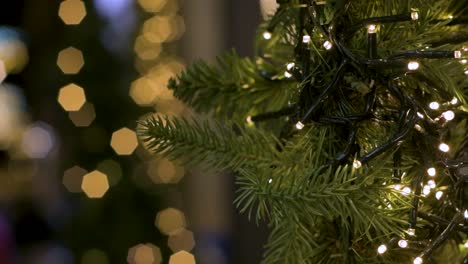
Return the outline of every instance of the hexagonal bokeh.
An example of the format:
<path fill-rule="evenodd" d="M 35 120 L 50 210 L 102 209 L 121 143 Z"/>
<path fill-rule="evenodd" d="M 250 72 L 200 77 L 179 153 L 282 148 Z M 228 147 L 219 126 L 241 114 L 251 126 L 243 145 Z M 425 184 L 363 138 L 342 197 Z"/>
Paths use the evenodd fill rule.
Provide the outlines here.
<path fill-rule="evenodd" d="M 59 90 L 58 99 L 59 104 L 67 111 L 78 111 L 85 104 L 86 100 L 86 98 L 85 93 L 83 88 L 73 83 L 63 87 Z"/>
<path fill-rule="evenodd" d="M 96 117 L 94 105 L 91 103 L 87 102 L 77 111 L 70 111 L 68 114 L 69 118 L 73 123 L 75 126 L 80 127 L 87 127 L 91 125 L 95 118 Z"/>
<path fill-rule="evenodd" d="M 170 249 L 174 252 L 185 251 L 190 252 L 195 246 L 195 242 L 193 232 L 190 231 L 185 229 L 181 229 L 181 230 L 175 232 L 171 235 L 170 236 L 168 240 L 168 245 Z"/>
<path fill-rule="evenodd" d="M 136 103 L 141 106 L 149 106 L 153 104 L 155 99 L 158 94 L 158 92 L 153 81 L 150 79 L 146 77 L 141 77 L 133 82 L 131 85 L 129 93 L 131 97 L 135 102 Z"/>
<path fill-rule="evenodd" d="M 190 253 L 185 251 L 181 251 L 171 255 L 171 256 L 169 260 L 169 264 L 196 264 L 196 262 L 194 256 Z"/>
<path fill-rule="evenodd" d="M 84 60 L 82 52 L 78 49 L 74 47 L 69 47 L 59 52 L 57 60 L 57 66 L 61 69 L 63 73 L 68 74 L 76 74 L 81 70 L 84 65 Z"/>
<path fill-rule="evenodd" d="M 58 14 L 59 16 L 65 24 L 70 25 L 76 25 L 80 24 L 86 15 L 87 14 L 86 7 L 84 2 L 80 0 L 64 0 L 60 5 Z"/>
<path fill-rule="evenodd" d="M 152 43 L 147 40 L 143 35 L 141 35 L 136 38 L 134 46 L 134 50 L 138 57 L 143 60 L 151 60 L 155 59 L 161 54 L 162 48 L 160 44 L 158 43 Z"/>
<path fill-rule="evenodd" d="M 118 155 L 130 155 L 134 152 L 138 145 L 138 141 L 137 136 L 135 132 L 125 127 L 123 128 L 118 130 L 113 133 L 112 136 L 110 145 Z"/>
<path fill-rule="evenodd" d="M 82 186 L 81 184 L 82 189 L 89 198 L 102 198 L 108 190 L 109 189 L 109 185 L 107 177 L 108 176 L 99 171 L 95 170 L 87 174 L 83 177 Z"/>
<path fill-rule="evenodd" d="M 155 221 L 155 226 L 159 229 L 161 233 L 168 235 L 174 234 L 182 229 L 186 228 L 186 221 L 184 213 L 174 208 L 168 208 L 161 211 L 157 215 Z"/>
<path fill-rule="evenodd" d="M 97 249 L 92 249 L 85 252 L 82 257 L 81 262 L 80 264 L 109 264 L 109 260 L 106 254 L 106 253 L 101 250 Z"/>
<path fill-rule="evenodd" d="M 183 177 L 185 172 L 183 167 L 167 159 L 159 159 L 150 162 L 148 166 L 147 172 L 153 182 L 157 184 L 174 184 L 179 182 Z"/>
<path fill-rule="evenodd" d="M 162 257 L 160 249 L 156 246 L 152 244 L 148 243 L 146 244 L 139 244 L 129 249 L 127 257 L 127 262 L 130 264 L 158 264 L 162 262 Z"/>
<path fill-rule="evenodd" d="M 63 177 L 62 182 L 67 190 L 70 192 L 74 193 L 78 193 L 82 192 L 81 185 L 81 184 L 83 180 L 83 176 L 87 174 L 89 172 L 88 171 L 78 166 L 73 166 L 73 167 L 66 170 L 65 171 Z"/>
<path fill-rule="evenodd" d="M 167 2 L 167 0 L 138 0 L 138 2 L 143 9 L 147 12 L 151 12 L 155 13 L 160 11 L 163 9 Z"/>

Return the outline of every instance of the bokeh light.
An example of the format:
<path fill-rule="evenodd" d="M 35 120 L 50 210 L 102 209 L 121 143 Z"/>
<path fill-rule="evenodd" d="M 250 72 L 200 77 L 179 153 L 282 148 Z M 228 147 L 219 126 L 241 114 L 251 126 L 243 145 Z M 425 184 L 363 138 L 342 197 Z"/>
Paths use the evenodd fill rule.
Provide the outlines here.
<path fill-rule="evenodd" d="M 130 95 L 133 100 L 139 105 L 144 106 L 148 106 L 152 104 L 155 99 L 157 95 L 157 91 L 155 85 L 155 83 L 150 79 L 146 77 L 141 77 L 133 82 L 131 85 L 130 90 Z"/>
<path fill-rule="evenodd" d="M 57 64 L 60 69 L 61 69 L 63 73 L 68 74 L 76 74 L 81 70 L 84 65 L 84 60 L 82 52 L 78 49 L 74 47 L 69 47 L 59 52 L 57 60 Z"/>
<path fill-rule="evenodd" d="M 182 229 L 186 228 L 186 221 L 184 213 L 174 208 L 169 208 L 159 212 L 156 217 L 155 223 L 156 227 L 160 230 L 161 233 L 168 235 L 174 234 Z"/>
<path fill-rule="evenodd" d="M 167 2 L 167 0 L 138 0 L 139 5 L 147 12 L 156 13 L 156 12 L 160 12 L 165 6 Z"/>
<path fill-rule="evenodd" d="M 0 60 L 3 61 L 5 67 L 6 73 L 17 73 L 21 72 L 28 63 L 29 59 L 28 49 L 25 43 L 21 39 L 11 37 L 7 37 L 3 38 L 2 34 L 9 34 L 3 32 L 9 30 L 0 27 Z"/>
<path fill-rule="evenodd" d="M 38 122 L 26 129 L 23 135 L 22 142 L 22 150 L 28 157 L 36 159 L 45 158 L 53 148 L 55 143 L 55 139 L 54 135 L 50 126 L 42 122 Z"/>
<path fill-rule="evenodd" d="M 70 192 L 74 193 L 78 193 L 82 192 L 81 185 L 83 180 L 83 176 L 87 174 L 89 172 L 88 171 L 78 166 L 74 166 L 64 171 L 62 182 L 66 189 Z"/>
<path fill-rule="evenodd" d="M 145 37 L 141 35 L 136 38 L 134 46 L 134 50 L 138 57 L 143 60 L 152 60 L 158 58 L 158 57 L 161 53 L 162 49 L 161 45 L 158 43 L 152 43 L 145 38 Z"/>
<path fill-rule="evenodd" d="M 86 98 L 85 93 L 83 88 L 73 83 L 63 87 L 59 90 L 58 99 L 59 104 L 67 111 L 78 111 L 85 104 L 86 100 Z"/>
<path fill-rule="evenodd" d="M 65 24 L 70 25 L 76 25 L 80 24 L 86 15 L 87 14 L 86 7 L 83 1 L 79 0 L 66 0 L 62 2 L 61 1 L 58 14 L 59 16 Z"/>
<path fill-rule="evenodd" d="M 169 264 L 196 264 L 196 262 L 194 256 L 190 253 L 185 251 L 181 251 L 171 255 L 171 256 L 169 260 Z"/>
<path fill-rule="evenodd" d="M 160 249 L 156 246 L 148 243 L 149 244 L 139 244 L 129 249 L 127 257 L 127 262 L 130 264 L 158 264 L 162 262 L 162 257 Z"/>
<path fill-rule="evenodd" d="M 110 187 L 114 186 L 121 180 L 122 176 L 122 169 L 119 163 L 111 159 L 110 159 L 100 162 L 97 166 L 97 170 L 98 170 L 102 172 L 108 176 L 108 180 Z"/>
<path fill-rule="evenodd" d="M 106 253 L 101 250 L 97 249 L 92 249 L 85 252 L 82 257 L 81 264 L 109 264 L 109 260 L 106 254 Z"/>
<path fill-rule="evenodd" d="M 170 236 L 168 240 L 168 245 L 169 247 L 173 252 L 186 251 L 190 252 L 195 246 L 195 242 L 193 232 L 190 231 L 185 229 L 180 229 L 182 230 L 177 231 Z"/>
<path fill-rule="evenodd" d="M 168 183 L 174 184 L 179 182 L 183 178 L 184 174 L 184 168 L 167 159 L 157 159 L 150 162 L 148 166 L 148 174 L 153 182 L 157 184 L 170 184 Z"/>
<path fill-rule="evenodd" d="M 7 149 L 16 143 L 24 130 L 25 122 L 26 117 L 25 117 L 22 106 L 24 101 L 24 98 L 19 88 L 13 85 L 8 84 L 4 84 L 0 85 L 0 116 L 2 117 L 0 120 L 0 149 Z"/>
<path fill-rule="evenodd" d="M 111 142 L 111 146 L 118 155 L 131 155 L 135 150 L 138 145 L 138 141 L 137 136 L 135 132 L 125 127 L 121 129 L 120 129 L 112 134 Z"/>
<path fill-rule="evenodd" d="M 96 170 L 84 175 L 81 187 L 82 187 L 82 189 L 89 198 L 102 198 L 108 190 L 109 189 L 109 185 L 107 175 L 97 170 Z"/>
<path fill-rule="evenodd" d="M 94 105 L 91 103 L 87 102 L 77 111 L 70 111 L 68 114 L 69 118 L 73 123 L 75 126 L 80 127 L 87 127 L 91 125 L 95 118 L 96 117 Z"/>

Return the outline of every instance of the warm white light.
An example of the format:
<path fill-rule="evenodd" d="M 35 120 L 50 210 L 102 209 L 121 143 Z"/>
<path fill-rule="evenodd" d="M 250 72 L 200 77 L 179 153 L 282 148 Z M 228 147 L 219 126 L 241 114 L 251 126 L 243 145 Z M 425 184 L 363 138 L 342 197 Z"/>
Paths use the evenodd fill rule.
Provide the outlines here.
<path fill-rule="evenodd" d="M 455 51 L 454 52 L 454 56 L 456 59 L 460 59 L 462 55 L 461 51 L 457 50 Z"/>
<path fill-rule="evenodd" d="M 407 248 L 408 246 L 408 241 L 406 240 L 399 240 L 398 245 L 400 248 Z"/>
<path fill-rule="evenodd" d="M 412 20 L 418 20 L 419 18 L 419 13 L 415 11 L 411 13 L 411 16 Z"/>
<path fill-rule="evenodd" d="M 419 112 L 417 112 L 418 117 L 422 119 L 424 119 L 424 115 Z"/>
<path fill-rule="evenodd" d="M 294 69 L 292 68 L 296 65 L 295 64 L 294 62 L 290 62 L 292 63 L 288 63 L 286 69 L 287 67 L 287 71 L 288 70 Z"/>
<path fill-rule="evenodd" d="M 422 127 L 418 124 L 416 124 L 414 128 L 418 131 L 422 131 Z"/>
<path fill-rule="evenodd" d="M 267 31 L 263 33 L 263 38 L 267 40 L 271 39 L 272 35 L 270 32 Z"/>
<path fill-rule="evenodd" d="M 411 193 L 411 189 L 409 187 L 406 187 L 400 192 L 404 195 L 409 195 Z"/>
<path fill-rule="evenodd" d="M 451 101 L 451 104 L 454 105 L 458 104 L 458 100 L 455 96 Z"/>
<path fill-rule="evenodd" d="M 450 147 L 446 144 L 445 143 L 441 143 L 439 146 L 439 150 L 443 152 L 448 152 L 450 151 Z"/>
<path fill-rule="evenodd" d="M 464 216 L 467 220 L 468 218 L 468 210 L 465 210 L 464 212 Z"/>
<path fill-rule="evenodd" d="M 460 60 L 461 65 L 462 64 L 466 64 L 468 61 L 468 60 L 464 59 Z"/>
<path fill-rule="evenodd" d="M 362 163 L 358 160 L 355 160 L 353 163 L 353 167 L 357 169 L 362 167 Z"/>
<path fill-rule="evenodd" d="M 418 257 L 414 259 L 413 264 L 422 264 L 423 263 L 423 259 L 420 257 Z"/>
<path fill-rule="evenodd" d="M 377 251 L 378 251 L 379 254 L 382 254 L 386 252 L 387 250 L 387 246 L 383 244 L 384 245 L 381 245 L 379 246 Z"/>
<path fill-rule="evenodd" d="M 426 196 L 430 194 L 431 188 L 430 186 L 426 185 L 425 185 L 423 189 L 423 194 Z"/>
<path fill-rule="evenodd" d="M 442 198 L 443 194 L 443 192 L 442 191 L 438 191 L 435 195 L 436 199 L 439 200 Z"/>
<path fill-rule="evenodd" d="M 453 15 L 449 15 L 448 17 L 449 19 L 453 19 L 455 17 Z"/>
<path fill-rule="evenodd" d="M 272 183 L 272 179 L 270 178 L 268 181 L 269 185 L 270 184 Z"/>
<path fill-rule="evenodd" d="M 463 73 L 466 75 L 468 75 L 468 70 L 467 70 Z"/>
<path fill-rule="evenodd" d="M 302 122 L 298 121 L 300 122 L 297 122 L 295 126 L 298 130 L 302 130 L 305 126 Z"/>
<path fill-rule="evenodd" d="M 434 189 L 436 186 L 436 184 L 434 180 L 429 180 L 428 182 L 428 186 L 432 189 Z"/>
<path fill-rule="evenodd" d="M 420 65 L 419 63 L 415 61 L 412 61 L 408 63 L 408 69 L 411 70 L 415 70 L 419 69 Z"/>
<path fill-rule="evenodd" d="M 287 71 L 285 71 L 284 76 L 287 78 L 291 78 L 292 76 L 292 74 Z"/>
<path fill-rule="evenodd" d="M 394 186 L 394 189 L 399 191 L 400 189 L 401 191 L 401 185 L 398 184 Z"/>
<path fill-rule="evenodd" d="M 250 116 L 249 115 L 246 119 L 247 123 L 249 124 L 253 124 L 252 117 Z"/>
<path fill-rule="evenodd" d="M 427 174 L 432 177 L 436 176 L 437 171 L 436 170 L 434 167 L 432 167 L 427 170 Z"/>
<path fill-rule="evenodd" d="M 324 48 L 325 46 L 325 49 L 330 50 L 333 46 L 331 42 L 330 41 L 326 41 L 323 45 Z"/>
<path fill-rule="evenodd" d="M 411 236 L 414 236 L 416 231 L 415 229 L 411 228 L 407 230 L 407 234 Z"/>
<path fill-rule="evenodd" d="M 368 26 L 368 32 L 369 34 L 373 34 L 376 33 L 377 29 L 377 26 L 373 24 L 372 24 Z"/>
<path fill-rule="evenodd" d="M 431 102 L 429 105 L 430 109 L 435 110 L 439 109 L 440 105 L 438 102 Z"/>
<path fill-rule="evenodd" d="M 464 245 L 465 248 L 468 248 L 468 242 L 465 242 Z"/>
<path fill-rule="evenodd" d="M 303 43 L 309 43 L 311 41 L 311 37 L 308 35 L 304 35 L 303 38 Z"/>
<path fill-rule="evenodd" d="M 444 118 L 448 121 L 450 121 L 454 119 L 455 117 L 455 113 L 452 111 L 447 111 L 442 114 Z"/>

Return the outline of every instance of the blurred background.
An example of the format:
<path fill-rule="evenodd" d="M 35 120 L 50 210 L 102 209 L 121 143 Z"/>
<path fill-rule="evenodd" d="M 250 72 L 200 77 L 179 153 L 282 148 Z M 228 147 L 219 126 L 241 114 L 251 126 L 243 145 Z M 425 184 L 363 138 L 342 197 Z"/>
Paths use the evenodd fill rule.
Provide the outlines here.
<path fill-rule="evenodd" d="M 232 204 L 236 187 L 232 174 L 222 175 L 184 168 L 179 164 L 151 154 L 138 141 L 135 130 L 137 120 L 153 115 L 191 116 L 192 111 L 175 99 L 166 87 L 166 81 L 200 58 L 213 62 L 218 55 L 234 47 L 242 55 L 252 55 L 256 27 L 263 17 L 276 8 L 276 0 L 41 0 L 15 0 L 0 2 L 0 263 L 89 264 L 129 263 L 142 264 L 162 263 L 179 264 L 204 263 L 259 263 L 267 233 L 266 224 L 249 223 L 246 216 L 239 216 Z"/>

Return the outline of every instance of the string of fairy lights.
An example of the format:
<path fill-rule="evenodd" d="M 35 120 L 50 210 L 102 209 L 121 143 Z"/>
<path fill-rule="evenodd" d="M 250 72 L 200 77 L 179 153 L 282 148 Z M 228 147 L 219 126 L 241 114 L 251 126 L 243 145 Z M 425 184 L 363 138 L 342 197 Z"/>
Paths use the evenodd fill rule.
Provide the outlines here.
<path fill-rule="evenodd" d="M 449 159 L 450 146 L 442 140 L 447 123 L 454 120 L 458 113 L 459 99 L 448 94 L 442 94 L 448 100 L 443 103 L 432 101 L 426 107 L 401 89 L 401 77 L 409 75 L 415 75 L 421 67 L 421 60 L 438 59 L 456 59 L 463 65 L 467 63 L 463 53 L 468 51 L 466 47 L 451 51 L 429 50 L 430 46 L 423 49 L 402 52 L 383 59 L 378 56 L 378 34 L 380 26 L 387 23 L 419 22 L 420 18 L 419 10 L 413 9 L 410 13 L 364 19 L 342 35 L 350 36 L 363 28 L 367 28 L 368 51 L 366 57 L 355 54 L 344 44 L 344 40 L 338 32 L 338 23 L 349 7 L 349 0 L 337 12 L 329 25 L 324 25 L 319 22 L 318 9 L 325 5 L 327 1 L 302 1 L 300 8 L 300 20 L 305 25 L 297 31 L 299 35 L 295 52 L 295 58 L 310 58 L 310 44 L 315 38 L 304 32 L 317 33 L 325 51 L 334 52 L 340 55 L 341 62 L 330 82 L 312 102 L 301 104 L 310 86 L 304 85 L 298 104 L 277 111 L 247 117 L 248 124 L 288 115 L 289 120 L 281 135 L 283 137 L 291 133 L 291 127 L 302 131 L 310 122 L 349 127 L 350 132 L 345 150 L 329 163 L 330 166 L 346 163 L 347 159 L 353 155 L 352 148 L 356 145 L 357 123 L 370 119 L 376 98 L 375 89 L 375 81 L 388 87 L 388 91 L 398 99 L 400 106 L 396 131 L 389 140 L 367 153 L 355 159 L 352 164 L 355 169 L 359 169 L 367 163 L 388 150 L 398 146 L 414 132 L 419 136 L 416 144 L 421 147 L 421 155 L 425 162 L 427 176 L 419 175 L 413 179 L 412 188 L 403 184 L 402 179 L 407 173 L 401 171 L 401 150 L 397 150 L 394 156 L 394 178 L 398 181 L 392 187 L 404 196 L 412 195 L 412 206 L 410 210 L 409 227 L 405 237 L 393 239 L 377 248 L 377 253 L 381 255 L 394 248 L 415 250 L 421 253 L 413 259 L 413 264 L 421 264 L 425 261 L 433 263 L 432 253 L 455 232 L 463 232 L 468 235 L 468 226 L 463 225 L 468 216 L 468 206 L 463 203 L 463 192 L 468 176 L 468 161 L 456 158 L 461 156 L 461 151 L 456 152 L 455 159 Z M 320 106 L 329 99 L 331 94 L 338 88 L 339 81 L 343 78 L 346 68 L 351 62 L 377 77 L 371 83 L 372 91 L 366 95 L 366 105 L 363 112 L 344 117 L 316 115 Z M 419 211 L 422 198 L 430 195 L 432 190 L 436 190 L 434 196 L 437 201 L 443 200 L 443 207 L 450 207 L 455 212 L 452 219 L 448 220 L 442 217 Z M 294 78 L 301 83 L 311 83 L 310 77 L 311 73 L 306 60 L 290 62 L 285 65 L 284 78 Z M 416 239 L 416 226 L 418 218 L 443 226 L 442 231 L 433 239 L 421 241 Z M 451 185 L 437 187 L 436 178 L 439 170 L 449 170 Z M 267 41 L 274 37 L 275 24 L 271 24 L 261 36 Z M 287 1 L 279 1 L 278 12 L 289 7 Z M 395 69 L 396 74 L 390 75 L 380 70 L 382 67 Z M 435 141 L 439 153 L 434 153 L 429 146 L 433 146 Z M 468 76 L 468 69 L 464 69 L 464 74 Z M 455 202 L 448 201 L 453 195 Z M 452 15 L 447 19 L 453 19 Z M 425 177 L 427 182 L 423 184 Z"/>

